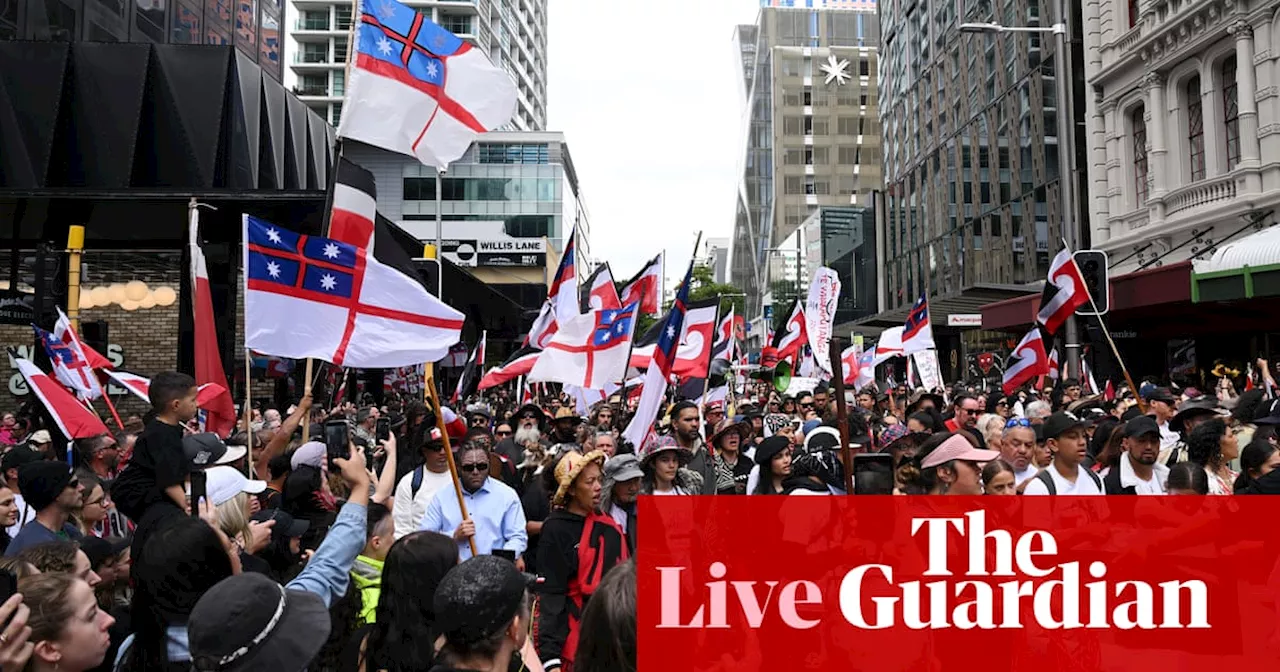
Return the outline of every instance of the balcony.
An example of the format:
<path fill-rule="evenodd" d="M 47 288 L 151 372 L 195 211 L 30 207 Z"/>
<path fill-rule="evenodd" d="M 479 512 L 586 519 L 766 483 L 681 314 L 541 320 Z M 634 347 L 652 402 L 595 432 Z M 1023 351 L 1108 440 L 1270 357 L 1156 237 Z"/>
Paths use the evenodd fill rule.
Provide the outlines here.
<path fill-rule="evenodd" d="M 1171 192 L 1164 199 L 1166 206 L 1166 217 L 1170 217 L 1183 211 L 1235 199 L 1237 191 L 1236 175 L 1232 173 L 1200 181 Z"/>
<path fill-rule="evenodd" d="M 293 92 L 297 95 L 301 96 L 320 97 L 326 97 L 330 96 L 327 86 L 321 85 L 306 85 L 294 87 Z"/>
<path fill-rule="evenodd" d="M 325 17 L 322 19 L 300 19 L 295 22 L 294 30 L 307 31 L 331 31 L 329 19 Z"/>

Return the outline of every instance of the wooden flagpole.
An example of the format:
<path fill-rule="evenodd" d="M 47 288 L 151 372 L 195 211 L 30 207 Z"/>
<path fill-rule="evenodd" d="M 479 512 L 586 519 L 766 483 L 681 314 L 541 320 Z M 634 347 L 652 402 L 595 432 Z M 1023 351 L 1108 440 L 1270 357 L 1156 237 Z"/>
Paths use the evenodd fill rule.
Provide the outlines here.
<path fill-rule="evenodd" d="M 432 403 L 432 407 L 436 420 L 436 427 L 440 431 L 446 457 L 463 522 L 469 520 L 468 514 L 456 464 L 453 455 L 448 434 L 439 400 L 434 377 L 434 363 L 427 363 L 425 369 L 425 384 L 427 395 Z M 474 535 L 468 541 L 473 557 L 478 555 Z"/>
<path fill-rule="evenodd" d="M 303 396 L 311 395 L 312 391 L 312 377 L 314 365 L 314 358 L 306 358 L 304 389 Z M 310 422 L 303 422 L 303 429 L 302 442 L 305 443 L 309 441 L 310 435 Z"/>
<path fill-rule="evenodd" d="M 101 380 L 100 382 L 102 391 L 102 397 L 114 420 L 119 428 L 123 431 L 124 427 L 120 417 L 117 411 L 109 397 L 107 386 L 108 384 L 101 384 Z"/>
<path fill-rule="evenodd" d="M 247 449 L 246 470 L 250 478 L 254 478 L 253 453 L 253 434 L 251 426 L 251 360 L 250 351 L 247 347 L 244 351 L 245 361 L 244 367 L 245 379 L 245 402 L 242 415 L 247 441 Z"/>
<path fill-rule="evenodd" d="M 841 349 L 837 338 L 833 336 L 830 340 L 829 352 L 833 374 L 833 382 L 835 387 L 837 406 L 837 421 L 841 443 L 841 459 L 844 466 L 844 481 L 847 494 L 854 494 L 853 470 L 852 453 L 849 442 L 848 408 L 845 393 L 843 364 L 841 360 Z"/>

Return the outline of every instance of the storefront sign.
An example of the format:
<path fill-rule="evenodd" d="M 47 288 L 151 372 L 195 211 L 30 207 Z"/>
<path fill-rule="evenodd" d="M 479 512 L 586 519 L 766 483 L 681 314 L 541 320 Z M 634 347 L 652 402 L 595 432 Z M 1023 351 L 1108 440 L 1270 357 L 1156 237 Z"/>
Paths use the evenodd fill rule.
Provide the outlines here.
<path fill-rule="evenodd" d="M 541 267 L 546 265 L 546 244 L 544 239 L 504 238 L 506 239 L 447 239 L 442 241 L 442 255 L 459 266 L 467 267 L 488 266 L 510 266 Z"/>
<path fill-rule="evenodd" d="M 981 314 L 949 314 L 947 318 L 947 325 L 951 327 L 981 327 Z"/>
<path fill-rule="evenodd" d="M 0 324 L 8 324 L 25 326 L 35 322 L 34 295 L 10 290 L 0 291 Z"/>

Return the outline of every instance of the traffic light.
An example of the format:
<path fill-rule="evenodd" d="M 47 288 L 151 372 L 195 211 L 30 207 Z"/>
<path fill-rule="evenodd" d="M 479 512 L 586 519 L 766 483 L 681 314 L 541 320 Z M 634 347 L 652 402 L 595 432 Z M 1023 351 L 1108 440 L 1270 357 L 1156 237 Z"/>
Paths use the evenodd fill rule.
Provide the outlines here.
<path fill-rule="evenodd" d="M 1074 253 L 1073 257 L 1080 271 L 1085 284 L 1093 299 L 1093 304 L 1087 303 L 1077 309 L 1076 314 L 1081 316 L 1094 315 L 1105 315 L 1109 310 L 1109 291 L 1108 256 L 1104 251 L 1096 250 L 1081 250 Z"/>
<path fill-rule="evenodd" d="M 441 298 L 440 288 L 441 272 L 439 259 L 429 258 L 415 258 L 413 262 L 418 273 L 419 277 L 430 293 L 438 298 Z"/>

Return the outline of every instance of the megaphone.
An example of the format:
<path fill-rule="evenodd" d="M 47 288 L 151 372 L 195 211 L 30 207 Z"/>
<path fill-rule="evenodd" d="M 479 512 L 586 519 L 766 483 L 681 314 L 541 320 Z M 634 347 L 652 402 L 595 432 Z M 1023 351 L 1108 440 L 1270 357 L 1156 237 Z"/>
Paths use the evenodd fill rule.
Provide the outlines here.
<path fill-rule="evenodd" d="M 779 361 L 776 348 L 769 346 L 762 349 L 760 360 L 760 368 L 750 374 L 751 378 L 760 380 L 771 381 L 775 390 L 780 393 L 784 393 L 790 384 L 792 376 L 792 365 L 786 360 Z"/>
<path fill-rule="evenodd" d="M 791 363 L 787 360 L 782 360 L 774 367 L 772 381 L 774 389 L 780 394 L 784 394 L 789 387 L 791 382 L 793 372 Z"/>

